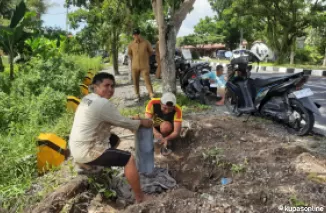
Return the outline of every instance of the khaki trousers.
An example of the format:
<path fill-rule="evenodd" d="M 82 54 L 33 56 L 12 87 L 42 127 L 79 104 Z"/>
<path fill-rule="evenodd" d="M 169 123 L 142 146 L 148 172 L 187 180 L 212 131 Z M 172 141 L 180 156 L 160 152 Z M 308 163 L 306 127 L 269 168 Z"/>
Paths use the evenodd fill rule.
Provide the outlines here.
<path fill-rule="evenodd" d="M 153 94 L 153 89 L 151 83 L 149 69 L 141 69 L 143 70 L 136 69 L 132 69 L 132 75 L 134 87 L 135 92 L 138 97 L 140 95 L 139 90 L 139 86 L 140 74 L 142 74 L 143 79 L 144 79 L 147 90 L 150 96 L 154 95 Z"/>

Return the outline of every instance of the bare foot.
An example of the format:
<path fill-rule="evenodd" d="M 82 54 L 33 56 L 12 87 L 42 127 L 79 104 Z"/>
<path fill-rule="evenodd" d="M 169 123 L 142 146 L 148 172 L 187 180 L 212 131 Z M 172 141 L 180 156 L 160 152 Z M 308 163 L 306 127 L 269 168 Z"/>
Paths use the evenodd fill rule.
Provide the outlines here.
<path fill-rule="evenodd" d="M 221 100 L 217 102 L 216 103 L 217 106 L 223 106 L 224 104 L 224 99 Z"/>
<path fill-rule="evenodd" d="M 136 204 L 138 204 L 152 199 L 152 196 L 148 195 L 149 194 L 144 194 L 142 199 L 136 199 Z"/>

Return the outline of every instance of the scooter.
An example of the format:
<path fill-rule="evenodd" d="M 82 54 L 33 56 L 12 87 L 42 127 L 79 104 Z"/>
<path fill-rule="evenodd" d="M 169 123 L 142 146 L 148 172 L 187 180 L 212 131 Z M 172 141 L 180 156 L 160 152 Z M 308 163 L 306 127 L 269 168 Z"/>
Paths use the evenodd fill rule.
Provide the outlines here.
<path fill-rule="evenodd" d="M 240 116 L 243 114 L 259 114 L 265 117 L 272 118 L 286 125 L 291 133 L 298 135 L 306 135 L 312 130 L 315 120 L 313 114 L 320 115 L 318 104 L 313 102 L 310 97 L 314 94 L 313 93 L 310 88 L 303 89 L 304 84 L 307 82 L 309 77 L 302 72 L 280 77 L 274 77 L 266 79 L 262 79 L 258 78 L 254 79 L 250 78 L 252 63 L 260 62 L 259 58 L 253 53 L 249 51 L 249 56 L 242 56 L 237 58 L 233 58 L 228 66 L 229 73 L 228 77 L 228 81 L 226 85 L 225 104 L 229 112 L 236 116 Z M 229 57 L 232 53 L 228 52 L 224 54 Z"/>
<path fill-rule="evenodd" d="M 210 90 L 209 85 L 209 81 L 207 85 L 207 82 L 201 76 L 205 74 L 211 70 L 210 64 L 206 62 L 202 62 L 200 63 L 194 64 L 183 72 L 180 73 L 180 78 L 179 76 L 181 88 L 182 90 L 189 99 L 195 100 L 199 100 L 201 104 L 208 104 L 209 102 L 208 97 L 212 95 L 212 93 Z"/>

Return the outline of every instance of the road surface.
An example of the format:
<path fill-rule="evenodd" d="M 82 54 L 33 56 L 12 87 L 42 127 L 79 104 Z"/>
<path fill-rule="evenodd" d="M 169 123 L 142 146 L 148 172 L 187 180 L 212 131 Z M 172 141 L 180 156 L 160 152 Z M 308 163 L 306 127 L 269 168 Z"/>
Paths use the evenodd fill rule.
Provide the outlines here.
<path fill-rule="evenodd" d="M 321 134 L 326 135 L 326 78 L 320 77 L 316 77 L 310 76 L 309 81 L 304 86 L 309 88 L 314 92 L 314 96 L 311 96 L 313 100 L 318 103 L 322 106 L 319 110 L 321 112 L 322 116 L 316 116 L 315 114 L 315 120 L 316 120 L 315 124 L 314 129 L 315 132 Z M 289 74 L 271 73 L 252 73 L 252 78 L 265 78 L 283 76 Z"/>

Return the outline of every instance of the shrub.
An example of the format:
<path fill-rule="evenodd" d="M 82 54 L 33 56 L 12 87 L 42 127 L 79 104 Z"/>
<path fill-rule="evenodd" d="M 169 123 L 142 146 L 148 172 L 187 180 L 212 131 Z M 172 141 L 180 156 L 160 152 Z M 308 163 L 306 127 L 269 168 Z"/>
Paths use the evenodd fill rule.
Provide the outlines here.
<path fill-rule="evenodd" d="M 38 135 L 42 132 L 52 132 L 62 137 L 67 136 L 70 131 L 73 115 L 66 112 L 66 95 L 79 95 L 79 85 L 89 69 L 96 71 L 101 70 L 100 60 L 97 58 L 90 59 L 84 56 L 74 56 L 62 55 L 64 56 L 45 59 L 31 59 L 31 61 L 21 66 L 19 71 L 17 71 L 15 80 L 10 83 L 6 72 L 0 73 L 0 148 L 0 160 L 3 164 L 0 168 L 0 205 L 10 209 L 15 202 L 15 200 L 25 193 L 37 176 L 36 159 L 36 140 Z"/>

